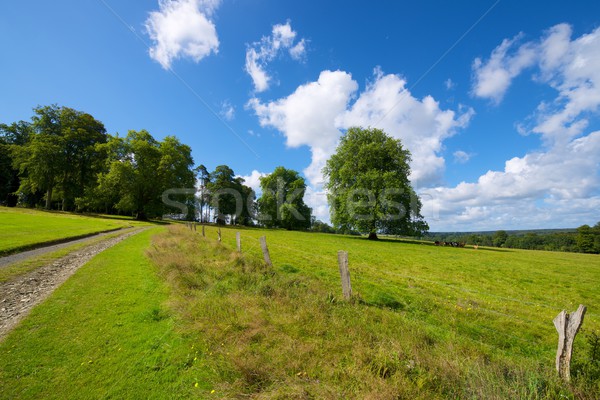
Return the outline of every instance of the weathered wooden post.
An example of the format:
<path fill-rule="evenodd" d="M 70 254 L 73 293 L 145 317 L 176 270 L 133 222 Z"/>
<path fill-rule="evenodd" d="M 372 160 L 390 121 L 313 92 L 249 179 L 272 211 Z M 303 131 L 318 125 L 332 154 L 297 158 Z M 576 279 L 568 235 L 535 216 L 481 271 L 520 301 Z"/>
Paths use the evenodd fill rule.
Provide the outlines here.
<path fill-rule="evenodd" d="M 205 237 L 205 227 L 206 226 L 202 225 L 202 236 Z"/>
<path fill-rule="evenodd" d="M 218 241 L 221 242 L 221 229 L 219 226 L 218 231 Z"/>
<path fill-rule="evenodd" d="M 580 328 L 583 322 L 583 318 L 587 309 L 585 305 L 579 305 L 578 309 L 574 313 L 570 314 L 564 310 L 556 316 L 553 321 L 559 336 L 558 347 L 556 359 L 556 368 L 560 378 L 567 382 L 570 381 L 570 364 L 572 355 L 574 339 Z"/>
<path fill-rule="evenodd" d="M 259 238 L 262 250 L 265 262 L 268 266 L 272 266 L 272 263 L 270 257 L 269 251 L 267 246 L 266 237 L 267 236 L 261 236 L 260 239 Z"/>
<path fill-rule="evenodd" d="M 343 297 L 346 299 L 350 299 L 352 296 L 352 290 L 349 270 L 348 265 L 348 252 L 340 250 L 338 253 L 338 262 L 342 285 Z"/>
<path fill-rule="evenodd" d="M 195 233 L 197 230 L 197 225 L 195 221 L 193 223 L 193 229 Z"/>
<path fill-rule="evenodd" d="M 241 245 L 241 235 L 239 231 L 237 232 L 236 233 L 236 237 L 237 251 L 241 253 L 242 252 Z"/>

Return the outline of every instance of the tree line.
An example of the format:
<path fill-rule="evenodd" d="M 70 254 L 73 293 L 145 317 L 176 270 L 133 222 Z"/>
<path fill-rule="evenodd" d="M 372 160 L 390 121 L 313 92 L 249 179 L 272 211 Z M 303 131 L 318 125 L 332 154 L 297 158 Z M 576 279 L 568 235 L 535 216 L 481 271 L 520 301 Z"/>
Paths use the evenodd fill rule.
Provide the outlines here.
<path fill-rule="evenodd" d="M 429 228 L 420 213 L 421 204 L 408 179 L 410 154 L 399 141 L 376 129 L 350 128 L 342 137 L 336 152 L 328 161 L 324 170 L 333 227 L 315 219 L 310 208 L 304 201 L 307 184 L 299 172 L 281 166 L 260 179 L 261 198 L 227 165 L 220 165 L 210 172 L 204 164 L 195 167 L 190 148 L 173 135 L 157 141 L 147 130 L 130 130 L 125 137 L 109 134 L 102 123 L 88 113 L 55 105 L 34 107 L 31 120 L 0 125 L 0 204 L 10 206 L 38 207 L 53 210 L 129 215 L 139 219 L 170 217 L 222 224 L 258 225 L 270 228 L 301 229 L 328 232 L 367 234 L 370 239 L 377 239 L 377 233 L 409 235 L 421 235 Z"/>
<path fill-rule="evenodd" d="M 502 230 L 497 231 L 493 233 L 433 233 L 428 235 L 428 239 L 435 241 L 446 242 L 462 242 L 473 245 L 504 248 L 553 251 L 576 252 L 595 254 L 600 254 L 600 221 L 592 227 L 588 225 L 583 225 L 571 231 L 539 232 L 509 232 Z"/>
<path fill-rule="evenodd" d="M 130 215 L 138 219 L 161 218 L 166 215 L 205 222 L 251 225 L 261 221 L 264 226 L 292 229 L 306 229 L 310 227 L 312 210 L 304 203 L 305 181 L 297 172 L 280 166 L 271 174 L 261 180 L 262 197 L 257 200 L 254 192 L 228 165 L 219 165 L 210 173 L 203 164 L 195 168 L 190 146 L 181 143 L 176 136 L 167 136 L 162 140 L 156 140 L 147 130 L 131 131 L 124 137 L 109 134 L 102 123 L 88 113 L 56 105 L 35 107 L 31 121 L 20 121 L 9 124 L 0 124 L 0 204 L 7 206 L 37 207 L 52 210 Z"/>

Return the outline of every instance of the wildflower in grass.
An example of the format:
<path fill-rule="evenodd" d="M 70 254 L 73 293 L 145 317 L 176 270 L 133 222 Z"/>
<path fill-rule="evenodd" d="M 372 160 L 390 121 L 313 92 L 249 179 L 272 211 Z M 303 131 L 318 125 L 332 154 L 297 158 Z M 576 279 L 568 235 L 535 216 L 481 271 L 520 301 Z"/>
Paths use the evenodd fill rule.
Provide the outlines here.
<path fill-rule="evenodd" d="M 215 389 L 211 390 L 210 394 L 211 392 L 211 394 L 215 393 L 215 390 L 213 390 Z"/>
<path fill-rule="evenodd" d="M 194 387 L 198 387 L 199 386 L 198 382 L 195 382 Z"/>

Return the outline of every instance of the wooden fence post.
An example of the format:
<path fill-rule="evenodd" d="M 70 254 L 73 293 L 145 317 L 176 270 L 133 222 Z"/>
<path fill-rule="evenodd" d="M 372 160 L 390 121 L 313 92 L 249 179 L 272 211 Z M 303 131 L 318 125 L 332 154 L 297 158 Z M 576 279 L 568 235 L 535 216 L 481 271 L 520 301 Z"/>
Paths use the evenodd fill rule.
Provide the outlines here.
<path fill-rule="evenodd" d="M 272 265 L 269 252 L 268 247 L 267 248 L 266 236 L 261 236 L 259 240 L 260 240 L 260 242 L 264 258 L 266 264 L 271 267 Z"/>
<path fill-rule="evenodd" d="M 239 231 L 237 232 L 236 233 L 236 237 L 237 251 L 241 253 L 242 252 L 241 245 L 241 235 Z"/>
<path fill-rule="evenodd" d="M 574 313 L 570 314 L 564 310 L 556 316 L 553 321 L 559 336 L 558 347 L 556 359 L 556 368 L 560 378 L 567 382 L 570 381 L 570 365 L 573 348 L 573 341 L 583 322 L 583 318 L 587 309 L 585 305 L 579 305 L 578 309 Z"/>
<path fill-rule="evenodd" d="M 195 233 L 197 230 L 197 225 L 195 221 L 193 223 L 193 229 Z"/>
<path fill-rule="evenodd" d="M 348 265 L 348 252 L 340 250 L 338 253 L 338 262 L 342 285 L 343 297 L 346 299 L 350 299 L 352 296 L 352 290 L 349 270 Z"/>
<path fill-rule="evenodd" d="M 205 225 L 202 225 L 202 236 L 205 237 Z"/>
<path fill-rule="evenodd" d="M 221 242 L 221 229 L 219 226 L 218 231 L 218 241 Z"/>

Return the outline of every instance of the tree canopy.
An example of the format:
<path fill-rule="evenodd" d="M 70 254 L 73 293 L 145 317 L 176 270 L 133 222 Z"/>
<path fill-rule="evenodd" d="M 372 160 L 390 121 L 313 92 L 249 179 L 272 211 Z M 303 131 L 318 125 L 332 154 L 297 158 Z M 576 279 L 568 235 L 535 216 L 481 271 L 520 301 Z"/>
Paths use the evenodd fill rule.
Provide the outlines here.
<path fill-rule="evenodd" d="M 368 234 L 370 239 L 377 239 L 377 233 L 404 235 L 420 235 L 428 230 L 428 226 L 420 213 L 422 204 L 409 182 L 411 156 L 409 151 L 402 146 L 400 140 L 391 138 L 381 129 L 352 127 L 342 137 L 336 151 L 327 162 L 323 171 L 327 181 L 328 198 L 332 222 L 339 231 L 349 231 L 356 230 L 364 234 Z"/>
<path fill-rule="evenodd" d="M 158 217 L 168 211 L 162 199 L 162 195 L 167 189 L 194 188 L 195 178 L 192 170 L 193 162 L 190 147 L 180 143 L 178 139 L 172 136 L 168 136 L 161 142 L 156 140 L 145 130 L 139 131 L 130 131 L 125 139 L 115 137 L 106 145 L 114 150 L 116 158 L 111 161 L 107 172 L 100 175 L 98 187 L 90 195 L 99 201 L 112 203 L 120 211 L 133 213 L 137 219 L 146 219 L 152 217 Z M 179 200 L 188 206 L 193 206 L 193 194 L 180 194 Z"/>
<path fill-rule="evenodd" d="M 85 188 L 95 184 L 97 170 L 102 164 L 103 153 L 96 151 L 96 146 L 105 143 L 108 138 L 104 125 L 89 114 L 66 107 L 52 105 L 35 108 L 28 140 L 21 145 L 13 147 L 13 165 L 19 169 L 21 180 L 19 189 L 26 197 L 40 191 L 45 193 L 45 207 L 50 210 L 53 200 L 60 200 L 62 210 L 72 210 L 77 197 L 83 196 Z"/>
<path fill-rule="evenodd" d="M 304 203 L 304 196 L 306 189 L 306 182 L 297 171 L 278 166 L 271 174 L 260 178 L 260 183 L 262 194 L 258 201 L 259 217 L 262 224 L 270 228 L 276 227 L 283 228 L 290 230 L 297 229 L 306 229 L 310 227 L 312 209 Z"/>

